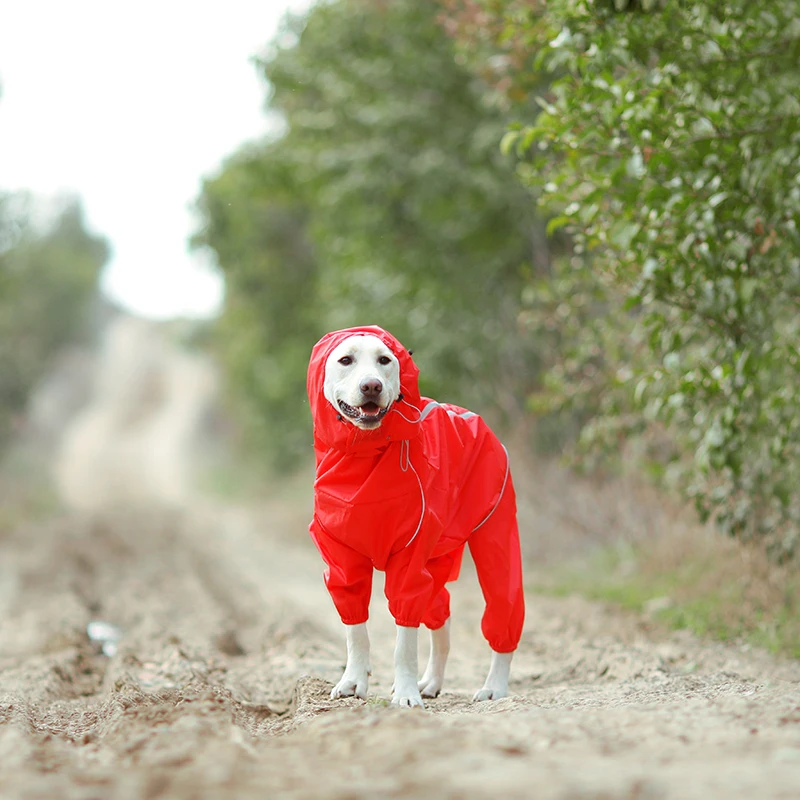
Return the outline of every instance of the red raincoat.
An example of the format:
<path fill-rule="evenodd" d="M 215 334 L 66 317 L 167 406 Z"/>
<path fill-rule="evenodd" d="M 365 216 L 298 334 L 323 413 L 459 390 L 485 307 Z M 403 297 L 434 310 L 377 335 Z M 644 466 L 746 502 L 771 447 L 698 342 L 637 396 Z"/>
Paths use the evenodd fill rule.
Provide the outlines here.
<path fill-rule="evenodd" d="M 449 595 L 444 583 L 457 578 L 464 546 L 468 541 L 486 602 L 481 631 L 496 652 L 513 652 L 519 643 L 524 616 L 521 560 L 515 499 L 506 450 L 480 417 L 462 408 L 419 397 L 418 370 L 407 350 L 391 334 L 374 325 L 337 331 L 324 336 L 313 348 L 306 383 L 314 425 L 316 464 L 314 517 L 309 529 L 327 567 L 324 580 L 344 624 L 355 624 L 367 621 L 374 568 L 386 572 L 385 590 L 393 618 L 399 625 L 415 627 L 423 623 L 432 630 L 441 627 L 449 616 Z M 399 359 L 402 399 L 396 401 L 378 428 L 363 431 L 342 418 L 323 395 L 325 365 L 329 354 L 346 338 L 355 334 L 371 334 L 380 338 Z"/>

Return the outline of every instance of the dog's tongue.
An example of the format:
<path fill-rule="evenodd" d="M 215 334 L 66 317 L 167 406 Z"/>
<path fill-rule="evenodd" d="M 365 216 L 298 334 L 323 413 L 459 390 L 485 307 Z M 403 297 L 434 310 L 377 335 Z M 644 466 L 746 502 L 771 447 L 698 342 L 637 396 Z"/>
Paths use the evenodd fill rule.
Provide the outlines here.
<path fill-rule="evenodd" d="M 373 403 L 368 403 L 360 407 L 360 411 L 367 416 L 375 416 L 380 412 L 380 408 L 377 404 Z"/>

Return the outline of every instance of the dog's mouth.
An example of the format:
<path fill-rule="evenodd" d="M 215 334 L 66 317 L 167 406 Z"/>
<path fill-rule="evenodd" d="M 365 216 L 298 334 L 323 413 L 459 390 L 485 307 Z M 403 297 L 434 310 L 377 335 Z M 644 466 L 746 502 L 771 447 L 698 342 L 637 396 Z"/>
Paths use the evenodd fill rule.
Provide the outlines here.
<path fill-rule="evenodd" d="M 381 421 L 388 411 L 388 406 L 384 408 L 373 402 L 368 402 L 359 407 L 354 407 L 338 399 L 338 405 L 343 414 L 355 422 L 370 425 L 376 425 Z"/>

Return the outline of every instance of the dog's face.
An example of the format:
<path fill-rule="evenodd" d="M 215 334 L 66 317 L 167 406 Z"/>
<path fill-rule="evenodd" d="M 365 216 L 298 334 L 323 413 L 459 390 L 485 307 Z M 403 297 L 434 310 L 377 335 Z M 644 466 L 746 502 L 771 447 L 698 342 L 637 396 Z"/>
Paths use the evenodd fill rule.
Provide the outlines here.
<path fill-rule="evenodd" d="M 328 357 L 325 367 L 324 396 L 346 420 L 365 431 L 379 427 L 391 404 L 398 398 L 400 391 L 399 361 L 390 349 L 378 338 L 372 335 L 352 335 L 339 344 Z"/>

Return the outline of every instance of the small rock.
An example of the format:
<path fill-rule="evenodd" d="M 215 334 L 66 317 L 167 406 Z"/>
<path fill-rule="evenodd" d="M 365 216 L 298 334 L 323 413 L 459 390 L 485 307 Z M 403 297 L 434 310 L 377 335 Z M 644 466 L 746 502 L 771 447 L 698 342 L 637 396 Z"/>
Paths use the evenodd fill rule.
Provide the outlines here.
<path fill-rule="evenodd" d="M 116 654 L 119 642 L 122 637 L 122 630 L 117 626 L 111 623 L 100 620 L 94 620 L 87 624 L 87 635 L 90 640 L 101 645 L 101 649 L 104 655 L 111 657 Z"/>

